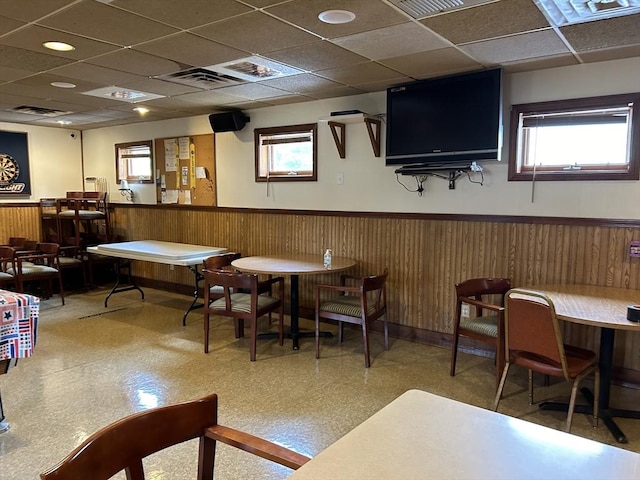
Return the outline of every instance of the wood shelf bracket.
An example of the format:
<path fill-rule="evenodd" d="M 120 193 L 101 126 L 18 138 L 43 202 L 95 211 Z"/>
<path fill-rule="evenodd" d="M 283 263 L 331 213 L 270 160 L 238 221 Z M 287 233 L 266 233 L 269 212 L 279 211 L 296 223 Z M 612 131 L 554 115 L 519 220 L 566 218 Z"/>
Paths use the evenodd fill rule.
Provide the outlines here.
<path fill-rule="evenodd" d="M 331 129 L 332 135 L 338 151 L 340 158 L 344 159 L 346 156 L 346 132 L 345 134 L 346 126 L 344 123 L 329 121 L 328 124 Z M 338 133 L 338 129 L 340 130 Z"/>
<path fill-rule="evenodd" d="M 366 126 L 373 152 L 376 157 L 380 157 L 381 147 L 381 140 L 380 136 L 381 124 L 381 120 L 377 118 L 363 116 L 359 116 L 356 121 L 364 122 Z M 346 123 L 355 123 L 351 118 L 349 122 L 341 122 L 330 120 L 329 119 L 328 124 L 331 129 L 332 135 L 338 151 L 340 158 L 346 158 Z"/>

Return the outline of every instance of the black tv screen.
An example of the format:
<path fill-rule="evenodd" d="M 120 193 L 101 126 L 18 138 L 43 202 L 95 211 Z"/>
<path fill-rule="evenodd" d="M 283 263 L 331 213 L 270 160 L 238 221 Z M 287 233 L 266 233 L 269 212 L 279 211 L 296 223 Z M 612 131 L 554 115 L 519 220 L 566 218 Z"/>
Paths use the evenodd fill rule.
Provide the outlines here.
<path fill-rule="evenodd" d="M 386 165 L 414 165 L 423 164 L 427 166 L 467 163 L 480 160 L 499 160 L 502 143 L 502 69 L 492 69 L 463 74 L 424 80 L 387 88 L 386 159 Z"/>

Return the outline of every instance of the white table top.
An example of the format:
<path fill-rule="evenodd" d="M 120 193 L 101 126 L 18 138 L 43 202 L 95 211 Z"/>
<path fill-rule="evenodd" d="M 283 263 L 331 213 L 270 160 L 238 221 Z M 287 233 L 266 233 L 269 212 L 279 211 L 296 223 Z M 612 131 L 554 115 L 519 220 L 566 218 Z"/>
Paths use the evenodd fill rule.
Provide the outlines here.
<path fill-rule="evenodd" d="M 323 255 L 319 254 L 284 254 L 282 255 L 256 256 L 243 257 L 232 261 L 232 266 L 243 272 L 269 274 L 300 275 L 309 275 L 330 272 L 342 271 L 355 266 L 356 261 L 350 258 L 333 256 L 331 269 L 324 269 Z"/>
<path fill-rule="evenodd" d="M 599 443 L 573 435 L 418 390 L 409 390 L 309 461 L 289 477 L 293 480 L 318 479 L 370 480 L 479 479 L 495 480 L 554 479 L 596 479 L 637 480 L 640 476 L 640 454 Z"/>
<path fill-rule="evenodd" d="M 89 252 L 108 256 L 182 266 L 187 266 L 199 264 L 208 257 L 218 255 L 227 251 L 227 248 L 196 245 L 150 240 L 144 240 L 142 241 L 134 241 L 105 244 L 86 248 Z"/>

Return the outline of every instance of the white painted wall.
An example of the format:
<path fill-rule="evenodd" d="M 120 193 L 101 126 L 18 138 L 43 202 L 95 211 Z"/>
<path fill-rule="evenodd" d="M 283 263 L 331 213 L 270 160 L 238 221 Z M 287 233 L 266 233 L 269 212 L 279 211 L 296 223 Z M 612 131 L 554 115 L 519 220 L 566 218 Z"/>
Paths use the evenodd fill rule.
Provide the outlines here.
<path fill-rule="evenodd" d="M 396 176 L 393 167 L 384 167 L 384 153 L 379 159 L 374 156 L 364 124 L 347 124 L 346 159 L 340 159 L 328 126 L 320 122 L 318 132 L 318 182 L 274 183 L 254 183 L 253 128 L 316 122 L 336 110 L 358 109 L 373 114 L 385 113 L 385 92 L 251 110 L 246 112 L 252 119 L 242 131 L 216 134 L 216 155 L 218 206 L 230 207 L 426 213 L 445 213 L 640 219 L 640 181 L 536 182 L 534 196 L 530 182 L 507 182 L 506 147 L 501 162 L 485 162 L 484 185 L 471 184 L 465 177 L 457 181 L 455 190 L 448 190 L 448 180 L 430 177 L 426 182 L 422 196 L 407 191 L 399 182 L 414 191 L 416 184 L 412 177 Z M 513 104 L 640 91 L 640 57 L 631 59 L 505 75 L 505 108 Z M 125 202 L 116 189 L 114 144 L 157 138 L 211 133 L 207 115 L 187 118 L 84 131 L 84 176 L 107 177 L 112 201 Z M 30 143 L 40 142 L 41 129 L 60 133 L 46 133 L 48 158 L 41 157 L 43 147 L 31 149 L 33 169 L 48 168 L 48 161 L 56 161 L 58 170 L 78 168 L 78 158 L 62 158 L 61 147 L 69 142 L 67 130 L 41 128 L 31 136 Z M 61 195 L 65 189 L 50 183 L 56 177 L 39 174 L 33 178 L 36 199 L 45 191 Z M 155 203 L 155 185 L 133 185 L 137 203 Z M 12 128 L 0 124 L 1 129 L 25 131 L 26 127 L 9 124 Z M 505 143 L 507 143 L 509 114 L 505 112 Z M 337 173 L 344 174 L 344 185 L 336 185 Z M 77 172 L 68 172 L 76 179 Z"/>
<path fill-rule="evenodd" d="M 41 198 L 64 196 L 67 191 L 83 191 L 83 181 L 81 147 L 82 141 L 80 132 L 76 130 L 25 125 L 0 122 L 0 130 L 14 132 L 27 133 L 28 151 L 30 162 L 31 196 L 24 195 L 18 196 L 7 194 L 0 195 L 0 202 L 32 202 Z"/>

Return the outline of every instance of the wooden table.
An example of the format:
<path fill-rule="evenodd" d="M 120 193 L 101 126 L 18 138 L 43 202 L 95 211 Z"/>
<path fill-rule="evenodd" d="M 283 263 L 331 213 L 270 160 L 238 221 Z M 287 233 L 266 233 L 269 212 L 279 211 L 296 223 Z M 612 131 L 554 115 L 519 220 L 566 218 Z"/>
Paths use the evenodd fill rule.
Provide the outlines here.
<path fill-rule="evenodd" d="M 87 247 L 89 253 L 115 257 L 117 262 L 116 275 L 116 282 L 107 296 L 104 303 L 106 308 L 109 299 L 113 294 L 136 289 L 141 293 L 141 297 L 144 301 L 144 293 L 131 276 L 131 260 L 139 260 L 172 265 L 185 266 L 194 274 L 194 286 L 193 301 L 183 315 L 183 325 L 186 325 L 186 318 L 190 311 L 203 306 L 197 304 L 199 287 L 199 282 L 204 278 L 197 268 L 206 258 L 227 252 L 226 248 L 150 240 L 103 244 L 93 247 Z M 120 287 L 123 270 L 127 276 L 127 286 Z"/>
<path fill-rule="evenodd" d="M 282 275 L 287 275 L 291 277 L 290 288 L 290 310 L 291 324 L 288 336 L 293 339 L 293 350 L 299 350 L 299 337 L 316 335 L 312 332 L 299 332 L 299 276 L 344 271 L 356 265 L 355 260 L 344 257 L 332 257 L 332 264 L 330 269 L 325 269 L 323 255 L 309 254 L 291 254 L 289 255 L 252 256 L 237 259 L 232 262 L 233 267 L 243 272 L 263 274 Z"/>
<path fill-rule="evenodd" d="M 40 298 L 30 295 L 0 290 L 0 374 L 4 374 L 17 363 L 17 358 L 24 358 L 32 356 L 36 344 L 37 326 L 39 315 Z M 9 424 L 4 421 L 5 418 L 0 395 L 0 433 L 9 429 Z"/>
<path fill-rule="evenodd" d="M 597 327 L 601 327 L 599 359 L 600 369 L 600 417 L 619 443 L 628 443 L 627 438 L 612 418 L 619 417 L 640 419 L 640 411 L 618 409 L 610 407 L 610 388 L 612 375 L 615 331 L 620 330 L 640 332 L 640 323 L 632 322 L 626 319 L 628 305 L 640 304 L 640 291 L 619 288 L 583 285 L 538 285 L 527 288 L 544 293 L 552 299 L 559 319 L 569 322 Z M 589 407 L 582 405 L 576 405 L 576 412 L 592 414 L 593 394 L 588 388 L 582 388 L 581 392 L 590 403 Z M 566 411 L 568 405 L 555 402 L 542 402 L 539 408 Z"/>
<path fill-rule="evenodd" d="M 493 480 L 560 479 L 603 479 L 636 480 L 640 473 L 640 455 L 635 453 L 439 396 L 419 390 L 409 390 L 320 453 L 287 478 L 294 480 L 360 480 L 489 479 Z"/>

